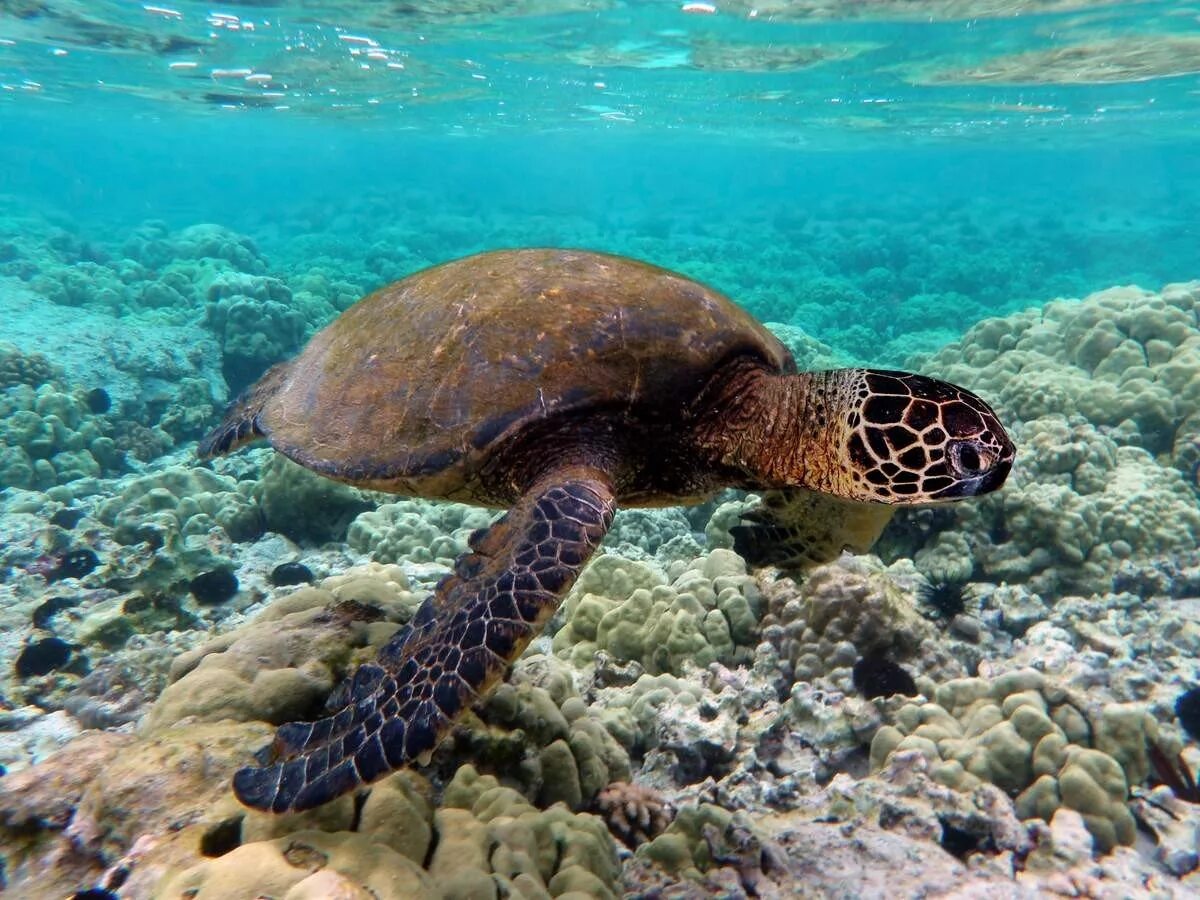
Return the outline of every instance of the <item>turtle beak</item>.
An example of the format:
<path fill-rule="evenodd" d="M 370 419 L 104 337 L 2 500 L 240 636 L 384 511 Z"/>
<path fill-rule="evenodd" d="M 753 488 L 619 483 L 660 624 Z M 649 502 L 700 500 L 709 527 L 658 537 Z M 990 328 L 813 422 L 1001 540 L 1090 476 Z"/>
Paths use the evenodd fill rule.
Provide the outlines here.
<path fill-rule="evenodd" d="M 1011 470 L 1015 454 L 1010 452 L 1007 456 L 1003 457 L 995 464 L 991 470 L 976 480 L 974 488 L 967 495 L 977 496 L 993 492 L 1003 486 Z"/>

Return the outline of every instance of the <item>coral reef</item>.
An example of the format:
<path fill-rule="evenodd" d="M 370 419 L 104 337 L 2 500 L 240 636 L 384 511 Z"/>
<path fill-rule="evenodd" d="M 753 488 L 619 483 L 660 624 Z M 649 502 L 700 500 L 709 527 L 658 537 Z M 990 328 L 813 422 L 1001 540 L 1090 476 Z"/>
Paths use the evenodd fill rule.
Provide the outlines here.
<path fill-rule="evenodd" d="M 162 221 L 150 220 L 135 229 L 123 243 L 121 251 L 125 257 L 152 269 L 158 269 L 178 260 L 217 260 L 228 263 L 235 271 L 259 275 L 266 269 L 266 262 L 251 239 L 216 224 L 199 224 L 189 226 L 175 233 Z"/>
<path fill-rule="evenodd" d="M 599 649 L 619 660 L 638 662 L 647 673 L 681 672 L 686 664 L 703 667 L 716 660 L 730 665 L 747 660 L 756 638 L 759 600 L 758 589 L 740 557 L 727 550 L 715 550 L 702 558 L 671 564 L 670 578 L 649 563 L 631 561 L 611 553 L 598 558 L 579 580 L 564 604 L 565 626 L 554 636 L 554 652 L 578 665 L 588 663 Z"/>
<path fill-rule="evenodd" d="M 479 705 L 477 713 L 483 727 L 460 730 L 434 763 L 441 767 L 457 765 L 460 759 L 472 759 L 542 807 L 559 801 L 574 810 L 588 806 L 609 783 L 630 779 L 630 756 L 619 739 L 625 735 L 620 727 L 613 727 L 602 711 L 589 708 L 575 689 L 571 669 L 553 657 L 526 656 L 514 669 L 510 680 Z"/>
<path fill-rule="evenodd" d="M 493 511 L 456 504 L 441 504 L 415 499 L 382 504 L 373 510 L 359 514 L 349 526 L 345 539 L 352 548 L 379 562 L 394 563 L 403 560 L 415 563 L 435 563 L 447 568 L 467 549 L 467 540 L 472 532 L 489 524 L 495 515 Z"/>
<path fill-rule="evenodd" d="M 274 603 L 248 623 L 173 661 L 167 686 L 145 720 L 143 728 L 152 733 L 186 719 L 194 721 L 261 721 L 277 725 L 318 712 L 326 698 L 354 664 L 367 660 L 394 631 L 397 624 L 410 618 L 417 604 L 402 571 L 393 566 L 374 565 L 367 571 L 353 571 L 323 581 L 321 586 L 303 587 Z"/>
<path fill-rule="evenodd" d="M 1155 722 L 1141 708 L 1105 707 L 1097 724 L 1085 717 L 1082 704 L 1073 700 L 1038 672 L 1026 669 L 989 680 L 980 678 L 958 679 L 939 686 L 925 704 L 906 704 L 895 713 L 895 723 L 879 729 L 871 743 L 872 768 L 882 768 L 891 753 L 917 749 L 930 759 L 934 779 L 952 788 L 969 791 L 982 782 L 993 784 L 1014 796 L 1020 818 L 1050 821 L 1060 807 L 1078 811 L 1101 852 L 1134 842 L 1136 826 L 1126 804 L 1130 785 L 1142 782 L 1150 771 L 1145 757 L 1147 741 L 1156 739 Z"/>
<path fill-rule="evenodd" d="M 594 802 L 595 810 L 605 821 L 610 831 L 627 846 L 634 849 L 662 834 L 674 819 L 674 811 L 663 795 L 649 787 L 622 781 L 613 781 L 598 794 Z"/>
<path fill-rule="evenodd" d="M 222 372 L 232 393 L 236 394 L 259 377 L 269 366 L 294 354 L 302 345 L 306 327 L 302 313 L 293 307 L 291 290 L 278 279 L 234 272 L 218 275 L 208 287 L 205 321 L 219 339 L 222 355 Z"/>
<path fill-rule="evenodd" d="M 1011 422 L 1022 451 L 1012 478 L 1002 494 L 952 511 L 902 515 L 893 530 L 907 526 L 923 533 L 907 550 L 925 572 L 951 570 L 992 580 L 1025 583 L 1042 596 L 1103 592 L 1124 562 L 1162 557 L 1192 548 L 1200 531 L 1190 453 L 1200 422 L 1195 415 L 1200 379 L 1200 332 L 1195 319 L 1200 287 L 1194 283 L 1165 287 L 1160 294 L 1125 288 L 1100 292 L 1080 302 L 1054 302 L 1042 310 L 981 322 L 956 343 L 927 360 L 930 369 L 991 396 Z"/>
<path fill-rule="evenodd" d="M 169 683 L 134 736 L 102 733 L 86 737 L 22 773 L 0 799 L 0 825 L 13 839 L 7 860 L 10 883 L 77 884 L 97 876 L 96 865 L 113 863 L 147 840 L 126 889 L 160 892 L 155 896 L 228 896 L 246 887 L 325 891 L 351 882 L 374 885 L 388 897 L 474 896 L 487 885 L 524 897 L 580 891 L 595 897 L 615 897 L 617 870 L 612 840 L 601 819 L 569 811 L 586 805 L 610 782 L 629 778 L 628 757 L 574 690 L 564 664 L 545 657 L 525 660 L 513 682 L 502 686 L 480 710 L 481 722 L 441 750 L 433 767 L 446 771 L 446 785 L 436 805 L 431 784 L 413 772 L 401 772 L 374 786 L 359 813 L 350 796 L 310 813 L 283 818 L 240 810 L 226 789 L 232 769 L 249 761 L 249 750 L 269 737 L 267 725 L 311 714 L 349 667 L 376 649 L 417 604 L 397 566 L 371 565 L 296 591 L 267 608 L 257 619 L 176 660 Z M 525 793 L 453 760 L 456 749 L 470 751 Z M 73 774 L 80 764 L 104 770 L 99 779 Z M 207 760 L 203 768 L 188 765 L 198 755 Z M 434 841 L 438 848 L 422 869 Z"/>
<path fill-rule="evenodd" d="M 612 887 L 617 869 L 611 840 L 598 818 L 584 814 L 572 814 L 560 806 L 540 811 L 514 791 L 464 765 L 446 787 L 442 806 L 432 809 L 428 786 L 414 776 L 396 775 L 374 789 L 364 805 L 356 827 L 337 829 L 336 818 L 321 829 L 316 821 L 276 839 L 253 839 L 211 860 L 203 861 L 159 885 L 157 897 L 233 897 L 247 890 L 273 890 L 288 896 L 358 896 L 368 890 L 371 896 L 401 900 L 503 896 L 538 898 L 571 894 L 616 900 Z M 425 870 L 421 864 L 434 841 L 436 845 Z"/>
<path fill-rule="evenodd" d="M 287 536 L 297 542 L 325 542 L 345 539 L 352 522 L 359 514 L 374 507 L 375 501 L 370 493 L 324 478 L 294 463 L 281 454 L 274 454 L 254 488 L 253 494 L 262 513 L 264 526 L 270 530 Z"/>
<path fill-rule="evenodd" d="M 1080 301 L 1058 301 L 1002 319 L 988 319 L 972 327 L 960 340 L 927 359 L 931 370 L 983 391 L 1015 420 L 1027 423 L 1050 416 L 1070 417 L 1077 414 L 1122 446 L 1140 446 L 1156 457 L 1174 460 L 1197 426 L 1188 420 L 1194 418 L 1200 386 L 1200 328 L 1195 321 L 1200 298 L 1200 282 L 1168 285 L 1158 293 L 1130 287 L 1102 290 Z M 1080 451 L 1069 449 L 1062 451 L 1068 460 Z"/>
<path fill-rule="evenodd" d="M 668 508 L 659 510 L 635 509 L 619 510 L 606 538 L 607 551 L 627 558 L 653 561 L 662 569 L 677 561 L 688 562 L 703 554 L 705 549 L 695 535 L 688 514 L 680 508 Z"/>
<path fill-rule="evenodd" d="M 19 892 L 31 888 L 45 894 L 66 896 L 99 877 L 105 867 L 123 857 L 144 837 L 157 844 L 157 858 L 134 872 L 125 890 L 148 895 L 153 884 L 180 859 L 191 860 L 201 851 L 201 840 L 227 791 L 226 783 L 234 768 L 252 760 L 249 748 L 266 739 L 270 730 L 261 724 L 197 724 L 165 731 L 150 741 L 115 732 L 88 732 L 33 767 L 7 777 L 0 800 L 0 832 L 4 837 L 6 886 Z"/>
<path fill-rule="evenodd" d="M 958 677 L 980 656 L 979 648 L 961 640 L 947 642 L 950 646 L 940 647 L 934 639 L 938 629 L 916 609 L 914 594 L 922 584 L 906 561 L 887 569 L 867 558 L 845 558 L 814 569 L 800 585 L 784 578 L 763 585 L 768 602 L 761 624 L 763 638 L 774 647 L 787 670 L 795 680 L 818 683 L 847 694 L 856 691 L 852 669 L 861 658 L 888 658 L 895 662 L 911 660 L 923 675 L 932 679 Z"/>
<path fill-rule="evenodd" d="M 358 663 L 368 660 L 415 610 L 421 598 L 411 592 L 403 571 L 397 565 L 372 563 L 294 591 L 271 605 L 246 624 L 174 659 L 166 686 L 141 725 L 150 735 L 183 721 L 264 721 L 276 725 L 318 714 L 326 698 Z M 567 665 L 550 657 L 532 656 L 521 661 L 510 678 L 479 705 L 473 727 L 469 722 L 439 752 L 432 765 L 450 777 L 461 759 L 472 759 L 542 806 L 561 801 L 574 810 L 586 806 L 609 782 L 629 778 L 629 757 L 598 716 L 582 702 Z"/>
<path fill-rule="evenodd" d="M 692 509 L 624 510 L 556 618 L 489 696 L 476 703 L 428 761 L 304 815 L 268 816 L 239 806 L 228 788 L 232 772 L 270 741 L 273 724 L 321 715 L 328 694 L 392 635 L 495 511 L 384 497 L 323 481 L 265 449 L 198 467 L 190 446 L 233 390 L 378 283 L 486 243 L 573 243 L 635 253 L 709 281 L 769 320 L 803 368 L 892 363 L 955 339 L 970 322 L 1051 294 L 1078 295 L 1130 273 L 1186 272 L 1195 253 L 1177 208 L 1148 202 L 1152 217 L 1108 222 L 1098 246 L 1086 215 L 1045 202 L 1039 215 L 897 189 L 886 209 L 845 197 L 755 207 L 720 233 L 688 202 L 531 220 L 452 204 L 426 190 L 373 193 L 331 224 L 322 203 L 270 226 L 270 263 L 252 239 L 215 225 L 176 230 L 158 221 L 99 239 L 41 220 L 0 220 L 0 413 L 0 835 L 4 886 L 17 897 L 109 890 L 123 896 L 614 896 L 930 895 L 1180 895 L 1200 891 L 1195 835 L 1200 816 L 1185 774 L 1200 767 L 1192 720 L 1200 621 L 1200 486 L 1200 290 L 1194 282 L 1151 292 L 1127 287 L 979 323 L 956 343 L 908 365 L 968 385 L 1000 405 L 1020 444 L 1019 464 L 1005 492 L 978 503 L 901 514 L 874 557 L 845 558 L 792 578 L 749 570 L 733 552 L 728 530 L 755 499 L 730 492 Z M 803 65 L 816 59 L 782 45 L 773 56 L 686 40 L 689 64 L 721 69 Z M 936 0 L 858 8 L 853 15 L 955 14 L 979 3 Z M 1156 74 L 1155 40 L 1113 72 Z M 822 15 L 820 3 L 761 10 L 761 15 Z M 635 62 L 656 58 L 651 44 L 620 50 Z"/>
<path fill-rule="evenodd" d="M 116 495 L 98 504 L 95 518 L 112 529 L 113 540 L 127 548 L 115 562 L 122 583 L 150 590 L 215 569 L 233 567 L 227 546 L 230 541 L 252 540 L 263 532 L 262 511 L 243 490 L 244 484 L 204 468 L 175 466 L 129 480 Z"/>
<path fill-rule="evenodd" d="M 23 353 L 13 345 L 0 342 L 0 389 L 8 388 L 18 384 L 27 385 L 36 389 L 42 385 L 62 378 L 62 372 L 41 353 Z"/>
<path fill-rule="evenodd" d="M 22 382 L 0 393 L 0 488 L 8 487 L 45 489 L 58 484 L 120 471 L 124 463 L 124 454 L 112 437 L 113 427 L 104 417 L 94 415 L 89 409 L 85 398 L 56 388 L 51 382 L 36 388 Z"/>

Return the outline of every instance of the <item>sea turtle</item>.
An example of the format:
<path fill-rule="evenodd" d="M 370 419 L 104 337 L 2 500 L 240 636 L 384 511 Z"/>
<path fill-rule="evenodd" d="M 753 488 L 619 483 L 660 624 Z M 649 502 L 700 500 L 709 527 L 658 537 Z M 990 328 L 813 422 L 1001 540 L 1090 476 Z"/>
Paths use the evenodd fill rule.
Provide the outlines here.
<path fill-rule="evenodd" d="M 279 812 L 309 809 L 429 754 L 459 714 L 493 684 L 542 628 L 604 537 L 617 507 L 696 503 L 729 486 L 765 492 L 762 505 L 735 532 L 735 548 L 754 564 L 815 562 L 871 546 L 895 505 L 922 504 L 983 494 L 1002 485 L 1014 460 L 1014 447 L 988 404 L 966 390 L 918 375 L 856 368 L 798 374 L 790 353 L 765 327 L 723 295 L 671 271 L 618 256 L 573 250 L 521 249 L 483 253 L 420 271 L 359 301 L 316 335 L 298 356 L 275 366 L 237 400 L 198 449 L 207 458 L 265 436 L 278 451 L 322 475 L 371 489 L 506 508 L 509 512 L 471 537 L 470 549 L 373 662 L 361 666 L 330 698 L 328 718 L 281 726 L 260 767 L 243 768 L 234 778 L 235 794 L 250 807 Z"/>

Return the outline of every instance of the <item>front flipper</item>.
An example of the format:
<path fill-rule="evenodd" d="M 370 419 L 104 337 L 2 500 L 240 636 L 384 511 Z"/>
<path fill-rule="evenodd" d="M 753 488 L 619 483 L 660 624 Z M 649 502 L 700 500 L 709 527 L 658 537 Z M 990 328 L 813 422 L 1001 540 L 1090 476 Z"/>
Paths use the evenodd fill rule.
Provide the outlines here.
<path fill-rule="evenodd" d="M 502 677 L 507 667 L 542 629 L 607 532 L 616 506 L 607 473 L 590 467 L 571 467 L 542 478 L 506 515 L 472 538 L 472 551 L 457 561 L 454 573 L 443 579 L 409 622 L 381 649 L 376 663 L 362 665 L 333 696 L 346 705 L 332 716 L 314 722 L 285 724 L 278 729 L 265 766 L 239 769 L 232 782 L 237 797 L 248 806 L 272 812 L 299 811 L 318 806 L 428 754 L 449 731 L 455 718 Z"/>
<path fill-rule="evenodd" d="M 783 569 L 798 569 L 831 561 L 847 550 L 857 553 L 866 553 L 879 537 L 894 512 L 894 507 L 882 504 L 867 504 L 801 489 L 766 491 L 759 505 L 742 515 L 747 523 L 731 528 L 735 551 L 753 566 L 773 565 Z"/>

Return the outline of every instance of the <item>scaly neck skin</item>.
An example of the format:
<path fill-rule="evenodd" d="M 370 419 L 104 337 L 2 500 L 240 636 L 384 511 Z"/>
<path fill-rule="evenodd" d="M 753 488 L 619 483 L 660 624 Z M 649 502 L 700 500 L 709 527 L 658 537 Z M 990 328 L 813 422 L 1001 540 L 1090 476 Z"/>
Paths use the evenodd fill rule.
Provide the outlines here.
<path fill-rule="evenodd" d="M 742 364 L 724 376 L 711 398 L 704 398 L 706 408 L 699 418 L 695 436 L 700 449 L 721 468 L 744 472 L 747 488 L 803 487 L 815 490 L 836 490 L 841 469 L 833 463 L 832 455 L 839 429 L 833 416 L 839 416 L 841 383 L 833 371 L 780 375 L 753 364 Z"/>

